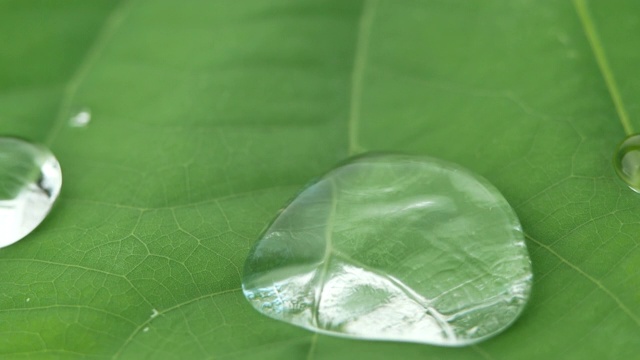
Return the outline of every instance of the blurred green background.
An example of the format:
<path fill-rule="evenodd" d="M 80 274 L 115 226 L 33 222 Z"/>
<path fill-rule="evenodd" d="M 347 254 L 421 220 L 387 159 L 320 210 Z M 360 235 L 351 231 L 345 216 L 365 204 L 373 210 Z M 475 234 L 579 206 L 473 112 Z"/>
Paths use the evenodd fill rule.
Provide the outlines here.
<path fill-rule="evenodd" d="M 631 359 L 640 351 L 640 197 L 615 178 L 610 158 L 625 134 L 608 85 L 598 64 L 576 6 L 586 5 L 606 57 L 622 104 L 634 128 L 640 129 L 640 50 L 640 2 L 618 0 L 581 2 L 546 0 L 483 1 L 461 0 L 278 0 L 268 1 L 68 0 L 50 1 L 0 0 L 0 134 L 18 136 L 49 145 L 58 157 L 64 172 L 64 188 L 54 211 L 32 235 L 0 252 L 0 355 L 4 358 L 87 358 L 358 359 Z M 241 269 L 248 250 L 277 211 L 303 184 L 353 153 L 386 150 L 428 155 L 459 163 L 492 181 L 516 209 L 526 233 L 535 273 L 533 296 L 522 317 L 505 333 L 476 346 L 453 349 L 414 344 L 356 341 L 320 336 L 258 315 L 244 299 L 240 290 Z M 81 128 L 69 121 L 83 109 L 91 112 L 91 122 Z"/>

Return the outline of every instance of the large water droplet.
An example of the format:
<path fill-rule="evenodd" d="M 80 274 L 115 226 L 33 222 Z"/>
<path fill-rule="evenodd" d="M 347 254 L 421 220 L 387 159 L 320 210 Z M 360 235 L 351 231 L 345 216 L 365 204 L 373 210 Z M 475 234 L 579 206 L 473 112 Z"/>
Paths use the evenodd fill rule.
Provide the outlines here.
<path fill-rule="evenodd" d="M 415 342 L 452 346 L 471 344 L 500 332 L 517 318 L 529 297 L 532 275 L 531 266 L 520 225 L 515 213 L 500 193 L 484 179 L 456 165 L 430 158 L 395 155 L 376 155 L 354 159 L 333 170 L 306 188 L 283 209 L 254 246 L 246 262 L 243 283 L 244 295 L 257 310 L 273 318 L 324 333 L 348 337 Z"/>
<path fill-rule="evenodd" d="M 0 137 L 0 247 L 8 246 L 23 238 L 36 228 L 44 219 L 49 212 L 60 191 L 62 180 L 61 170 L 58 162 L 54 155 L 44 146 L 32 144 L 19 139 L 13 138 Z"/>
<path fill-rule="evenodd" d="M 626 138 L 618 147 L 614 160 L 614 168 L 621 179 L 633 190 L 640 193 L 640 134 L 635 134 Z"/>

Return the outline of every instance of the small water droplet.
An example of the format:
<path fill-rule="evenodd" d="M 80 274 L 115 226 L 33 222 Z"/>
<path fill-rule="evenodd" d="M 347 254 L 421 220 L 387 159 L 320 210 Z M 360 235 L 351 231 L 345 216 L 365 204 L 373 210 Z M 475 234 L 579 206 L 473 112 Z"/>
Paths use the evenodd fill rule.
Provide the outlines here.
<path fill-rule="evenodd" d="M 145 333 L 149 331 L 149 327 L 145 327 L 143 330 L 144 333 L 145 331 Z"/>
<path fill-rule="evenodd" d="M 150 318 L 154 318 L 159 315 L 159 312 L 154 308 L 153 310 L 152 308 L 152 314 L 151 312 Z"/>
<path fill-rule="evenodd" d="M 30 302 L 31 299 L 30 298 L 26 298 L 26 302 Z"/>
<path fill-rule="evenodd" d="M 91 112 L 87 109 L 83 109 L 83 110 L 79 112 L 73 116 L 71 118 L 69 121 L 69 125 L 73 127 L 84 127 L 88 125 L 91 120 Z"/>
<path fill-rule="evenodd" d="M 308 186 L 279 213 L 251 251 L 246 261 L 242 285 L 246 298 L 257 310 L 270 317 L 319 332 L 347 337 L 427 343 L 448 346 L 458 346 L 476 343 L 505 329 L 518 317 L 528 299 L 532 281 L 531 265 L 518 219 L 504 197 L 486 180 L 456 165 L 436 159 L 398 155 L 370 155 L 350 160 Z"/>
<path fill-rule="evenodd" d="M 58 196 L 62 182 L 62 176 L 60 166 L 54 155 L 44 146 L 30 143 L 16 138 L 0 137 L 0 247 L 4 247 L 14 243 L 23 238 L 34 230 L 46 217 Z"/>
<path fill-rule="evenodd" d="M 614 167 L 619 177 L 635 192 L 640 192 L 640 134 L 629 135 L 618 147 L 614 159 Z"/>

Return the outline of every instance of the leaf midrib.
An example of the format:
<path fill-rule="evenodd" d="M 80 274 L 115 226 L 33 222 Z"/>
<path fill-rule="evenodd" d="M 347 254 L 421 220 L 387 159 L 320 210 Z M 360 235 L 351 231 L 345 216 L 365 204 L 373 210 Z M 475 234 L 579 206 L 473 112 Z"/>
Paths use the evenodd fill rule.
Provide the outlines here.
<path fill-rule="evenodd" d="M 614 105 L 619 119 L 623 127 L 625 132 L 628 136 L 634 134 L 633 126 L 632 126 L 613 72 L 611 69 L 594 23 L 591 17 L 586 0 L 573 0 L 574 7 L 583 27 L 583 30 L 593 52 L 597 64 L 605 82 L 606 86 Z"/>
<path fill-rule="evenodd" d="M 363 150 L 360 148 L 359 139 L 359 128 L 362 91 L 364 82 L 364 73 L 367 63 L 367 57 L 369 46 L 369 40 L 371 36 L 371 31 L 375 15 L 379 0 L 364 0 L 358 27 L 358 31 L 356 41 L 356 47 L 353 66 L 352 65 L 351 84 L 348 125 L 348 155 L 352 156 Z"/>

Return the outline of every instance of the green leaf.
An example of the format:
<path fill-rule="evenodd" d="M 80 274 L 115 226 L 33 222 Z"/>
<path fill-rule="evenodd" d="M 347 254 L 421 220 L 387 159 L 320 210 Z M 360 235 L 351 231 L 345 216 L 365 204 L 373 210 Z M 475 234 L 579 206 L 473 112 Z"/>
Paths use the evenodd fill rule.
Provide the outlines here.
<path fill-rule="evenodd" d="M 49 145 L 60 160 L 64 174 L 63 193 L 49 218 L 29 237 L 0 251 L 0 356 L 11 358 L 185 358 L 442 359 L 632 358 L 640 352 L 640 197 L 615 178 L 611 162 L 613 150 L 625 134 L 621 121 L 626 113 L 632 128 L 640 129 L 640 89 L 637 42 L 640 31 L 640 3 L 620 0 L 582 2 L 540 1 L 296 0 L 196 1 L 140 0 L 46 1 L 2 0 L 0 8 L 0 134 L 16 135 Z M 412 344 L 347 340 L 317 335 L 265 317 L 254 311 L 240 292 L 240 272 L 246 255 L 263 228 L 298 188 L 352 153 L 364 150 L 389 150 L 428 155 L 456 162 L 481 174 L 497 186 L 517 211 L 526 232 L 534 269 L 533 296 L 522 317 L 503 334 L 473 347 L 454 349 Z M 87 127 L 69 127 L 69 119 L 86 107 L 92 114 Z"/>

